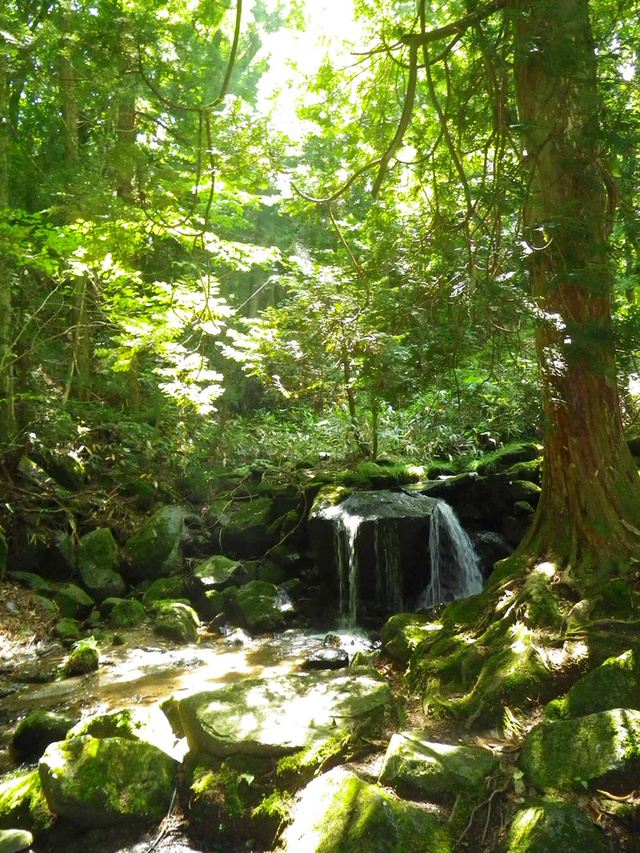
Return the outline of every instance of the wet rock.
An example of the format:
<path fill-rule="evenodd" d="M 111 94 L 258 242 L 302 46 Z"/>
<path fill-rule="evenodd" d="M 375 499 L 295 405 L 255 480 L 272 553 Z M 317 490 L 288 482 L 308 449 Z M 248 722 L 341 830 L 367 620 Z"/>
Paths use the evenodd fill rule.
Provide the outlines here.
<path fill-rule="evenodd" d="M 299 750 L 335 735 L 337 726 L 377 716 L 391 699 L 391 692 L 385 679 L 373 670 L 363 668 L 346 670 L 336 673 L 327 672 L 299 673 L 262 679 L 249 679 L 185 698 L 179 704 L 180 717 L 191 750 L 205 752 L 223 757 L 234 752 L 258 755 L 282 755 Z"/>
<path fill-rule="evenodd" d="M 77 558 L 78 570 L 84 587 L 98 603 L 109 597 L 120 597 L 125 593 L 126 587 L 124 580 L 116 571 L 119 565 L 118 550 L 116 542 L 109 528 L 99 528 L 82 537 L 78 545 Z"/>
<path fill-rule="evenodd" d="M 144 593 L 142 601 L 144 605 L 150 604 L 155 601 L 162 600 L 175 600 L 187 597 L 187 591 L 183 578 L 176 576 L 160 578 L 150 584 Z"/>
<path fill-rule="evenodd" d="M 143 624 L 147 619 L 147 614 L 142 604 L 138 601 L 134 599 L 121 599 L 114 604 L 109 613 L 109 623 L 111 627 L 116 629 L 123 628 L 136 628 Z"/>
<path fill-rule="evenodd" d="M 223 549 L 232 553 L 239 557 L 251 558 L 260 557 L 276 542 L 273 532 L 269 530 L 274 514 L 274 505 L 271 498 L 264 496 L 240 505 L 222 531 L 221 538 Z"/>
<path fill-rule="evenodd" d="M 393 615 L 385 624 L 380 633 L 383 648 L 391 657 L 403 663 L 407 663 L 416 647 L 421 641 L 432 634 L 433 628 L 432 620 L 428 616 L 414 613 L 406 613 Z"/>
<path fill-rule="evenodd" d="M 175 601 L 158 601 L 155 605 L 155 613 L 154 632 L 158 635 L 177 643 L 184 644 L 195 642 L 197 637 L 197 629 L 200 624 L 197 614 L 189 605 Z"/>
<path fill-rule="evenodd" d="M 261 581 L 251 581 L 233 593 L 230 602 L 231 610 L 248 629 L 253 634 L 258 634 L 283 630 L 286 626 L 286 620 L 283 610 L 279 605 L 278 589 L 272 584 Z"/>
<path fill-rule="evenodd" d="M 74 584 L 66 584 L 56 592 L 54 599 L 63 617 L 69 617 L 75 619 L 82 619 L 89 615 L 95 604 L 94 600 L 83 590 Z"/>
<path fill-rule="evenodd" d="M 349 662 L 349 655 L 345 650 L 341 649 L 324 648 L 310 653 L 306 656 L 302 666 L 302 670 L 337 670 L 348 666 Z"/>
<path fill-rule="evenodd" d="M 19 853 L 24 850 L 28 850 L 31 846 L 33 842 L 33 835 L 29 831 L 17 829 L 11 829 L 9 830 L 0 830 L 0 853 Z"/>
<path fill-rule="evenodd" d="M 56 814 L 81 827 L 103 826 L 130 821 L 158 821 L 164 817 L 169 807 L 179 763 L 159 749 L 147 743 L 119 738 L 98 739 L 88 736 L 80 736 L 50 745 L 40 761 L 39 770 L 43 790 L 49 806 Z"/>
<path fill-rule="evenodd" d="M 125 554 L 129 567 L 129 577 L 134 582 L 166 576 L 180 570 L 182 566 L 182 549 L 186 534 L 185 525 L 185 510 L 178 506 L 166 506 L 157 510 L 125 544 Z"/>
<path fill-rule="evenodd" d="M 280 584 L 280 589 L 284 590 L 291 599 L 295 602 L 304 596 L 307 591 L 306 584 L 298 578 L 292 578 Z"/>
<path fill-rule="evenodd" d="M 522 765 L 531 783 L 544 790 L 556 789 L 565 791 L 576 790 L 596 784 L 609 790 L 615 790 L 623 786 L 626 780 L 638 772 L 640 765 L 640 712 L 627 709 L 615 709 L 592 714 L 581 718 L 542 723 L 532 729 L 525 739 L 522 752 Z"/>
<path fill-rule="evenodd" d="M 403 792 L 416 793 L 453 800 L 459 794 L 476 794 L 485 790 L 485 780 L 497 767 L 498 761 L 490 751 L 473 745 L 453 745 L 431 742 L 424 733 L 417 731 L 408 731 L 393 735 L 385 756 L 380 778 L 382 783 Z"/>
<path fill-rule="evenodd" d="M 70 643 L 80 640 L 81 636 L 80 630 L 75 620 L 69 617 L 65 617 L 57 623 L 54 629 L 54 635 L 63 641 L 66 641 Z"/>
<path fill-rule="evenodd" d="M 434 815 L 417 805 L 400 800 L 377 786 L 368 784 L 352 773 L 341 768 L 337 768 L 310 782 L 294 809 L 292 824 L 285 830 L 282 841 L 282 853 L 342 853 L 347 850 L 362 853 L 406 853 L 410 851 L 435 851 L 449 853 L 452 849 L 447 829 L 438 822 Z"/>
<path fill-rule="evenodd" d="M 193 568 L 193 581 L 197 591 L 202 592 L 213 590 L 221 591 L 230 586 L 240 586 L 250 580 L 250 576 L 243 564 L 221 555 L 214 555 Z"/>
<path fill-rule="evenodd" d="M 603 833 L 593 822 L 587 813 L 571 804 L 541 799 L 534 802 L 517 812 L 511 824 L 505 853 L 548 853 L 554 851 L 565 853 L 606 853 L 608 847 Z"/>
<path fill-rule="evenodd" d="M 580 717 L 614 708 L 626 708 L 640 711 L 640 654 L 637 649 L 627 651 L 618 657 L 608 658 L 605 662 L 582 677 L 574 684 L 563 699 L 555 700 L 547 705 L 546 714 L 547 719 L 559 719 L 571 717 Z"/>
<path fill-rule="evenodd" d="M 99 654 L 98 649 L 92 637 L 86 640 L 82 640 L 75 644 L 62 669 L 64 677 L 70 677 L 87 674 L 98 669 L 99 665 Z"/>
<path fill-rule="evenodd" d="M 6 775 L 0 778 L 0 828 L 6 829 L 17 828 L 27 830 L 37 835 L 50 827 L 53 821 L 53 817 L 44 797 L 39 775 L 37 770 L 21 770 Z"/>
<path fill-rule="evenodd" d="M 481 570 L 484 578 L 488 578 L 493 570 L 495 563 L 510 556 L 513 552 L 513 548 L 502 535 L 492 531 L 479 531 L 470 535 L 473 544 L 480 561 Z"/>
<path fill-rule="evenodd" d="M 63 739 L 77 720 L 69 715 L 39 709 L 31 713 L 19 723 L 12 740 L 12 747 L 16 754 L 23 758 L 36 759 L 40 757 L 50 743 Z"/>
<path fill-rule="evenodd" d="M 68 731 L 67 738 L 86 736 L 102 739 L 107 738 L 123 738 L 127 740 L 149 743 L 170 754 L 174 739 L 172 728 L 167 717 L 159 707 L 148 707 L 136 706 L 108 713 L 96 715 L 80 722 Z"/>

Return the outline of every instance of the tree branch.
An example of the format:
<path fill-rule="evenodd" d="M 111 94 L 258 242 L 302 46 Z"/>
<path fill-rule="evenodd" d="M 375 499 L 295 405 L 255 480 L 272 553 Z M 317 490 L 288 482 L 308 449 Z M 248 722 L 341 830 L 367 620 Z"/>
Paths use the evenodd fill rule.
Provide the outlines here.
<path fill-rule="evenodd" d="M 439 28 L 426 32 L 415 34 L 409 34 L 401 37 L 400 41 L 404 44 L 410 47 L 416 47 L 425 45 L 459 33 L 463 32 L 471 26 L 480 21 L 492 15 L 506 6 L 507 0 L 494 0 L 494 2 L 488 4 L 459 20 Z"/>

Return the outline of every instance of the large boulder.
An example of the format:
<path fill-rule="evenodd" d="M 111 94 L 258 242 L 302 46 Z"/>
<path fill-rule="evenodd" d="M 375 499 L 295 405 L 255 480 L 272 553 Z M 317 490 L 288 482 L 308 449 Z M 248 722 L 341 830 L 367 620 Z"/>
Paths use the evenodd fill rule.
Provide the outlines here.
<path fill-rule="evenodd" d="M 77 719 L 65 714 L 39 709 L 32 712 L 20 722 L 13 736 L 12 743 L 13 750 L 22 758 L 38 759 L 50 743 L 63 739 L 74 724 Z"/>
<path fill-rule="evenodd" d="M 183 544 L 186 534 L 184 509 L 178 506 L 166 506 L 159 509 L 148 519 L 143 524 L 140 529 L 129 538 L 125 545 L 125 555 L 129 568 L 129 576 L 132 582 L 155 579 L 162 576 L 167 576 L 182 569 Z"/>
<path fill-rule="evenodd" d="M 86 736 L 97 738 L 122 738 L 133 741 L 139 741 L 151 744 L 166 752 L 171 754 L 174 737 L 172 729 L 168 719 L 164 712 L 157 706 L 148 707 L 136 706 L 93 716 L 80 722 L 68 731 L 67 738 Z"/>
<path fill-rule="evenodd" d="M 498 760 L 490 751 L 474 745 L 450 745 L 430 741 L 424 733 L 416 731 L 393 734 L 386 754 L 380 776 L 381 782 L 402 792 L 416 793 L 437 798 L 453 799 L 460 794 L 470 795 L 479 794 L 486 790 L 485 780 L 497 768 Z"/>
<path fill-rule="evenodd" d="M 556 789 L 567 791 L 595 785 L 613 790 L 621 788 L 640 769 L 640 712 L 626 709 L 613 709 L 574 719 L 541 723 L 532 729 L 525 739 L 522 752 L 522 765 L 531 783 L 544 790 Z"/>
<path fill-rule="evenodd" d="M 182 599 L 187 597 L 187 591 L 185 583 L 182 577 L 178 576 L 173 576 L 156 579 L 144 592 L 142 601 L 145 606 L 159 600 L 175 600 Z"/>
<path fill-rule="evenodd" d="M 610 658 L 578 680 L 571 688 L 563 699 L 553 701 L 547 706 L 546 715 L 548 719 L 584 716 L 614 708 L 624 708 L 640 710 L 640 654 L 637 649 L 629 650 L 617 657 Z"/>
<path fill-rule="evenodd" d="M 251 558 L 260 557 L 273 545 L 277 542 L 274 532 L 269 529 L 275 515 L 273 501 L 267 496 L 256 498 L 239 506 L 221 532 L 221 542 L 224 550 L 238 557 Z"/>
<path fill-rule="evenodd" d="M 549 853 L 554 850 L 560 853 L 605 853 L 609 849 L 602 830 L 597 827 L 586 812 L 571 804 L 541 799 L 526 806 L 516 813 L 511 824 L 505 853 Z"/>
<path fill-rule="evenodd" d="M 275 586 L 271 583 L 255 580 L 236 590 L 229 590 L 228 599 L 228 606 L 233 615 L 253 634 L 258 634 L 283 630 L 286 626 L 286 612 L 291 612 L 291 606 L 285 609 L 283 602 L 291 603 L 287 596 L 282 597 Z"/>
<path fill-rule="evenodd" d="M 119 565 L 118 550 L 116 542 L 109 528 L 99 528 L 82 537 L 79 542 L 77 556 L 78 571 L 84 587 L 98 603 L 109 597 L 120 597 L 124 594 L 126 587 L 124 580 L 116 571 Z"/>
<path fill-rule="evenodd" d="M 345 853 L 350 850 L 359 853 L 408 853 L 414 851 L 449 853 L 452 849 L 447 828 L 440 824 L 434 815 L 418 805 L 401 800 L 375 785 L 368 784 L 354 774 L 342 768 L 336 768 L 311 782 L 304 790 L 294 810 L 293 822 L 284 832 L 281 849 L 285 853 Z"/>
<path fill-rule="evenodd" d="M 147 614 L 143 605 L 135 599 L 118 599 L 109 610 L 108 618 L 110 626 L 115 629 L 124 628 L 136 628 L 141 626 L 147 619 Z M 110 598 L 110 603 L 114 600 Z"/>
<path fill-rule="evenodd" d="M 179 766 L 178 762 L 156 747 L 146 743 L 119 738 L 100 739 L 87 736 L 79 736 L 49 746 L 38 765 L 43 790 L 50 808 L 58 815 L 81 827 L 103 826 L 136 820 L 157 821 L 164 817 L 169 807 Z"/>
<path fill-rule="evenodd" d="M 352 668 L 335 672 L 297 673 L 261 679 L 248 679 L 210 691 L 195 694 L 180 701 L 179 708 L 180 717 L 190 749 L 224 757 L 234 752 L 257 755 L 283 755 L 303 749 L 329 738 L 346 725 L 379 714 L 392 697 L 387 681 L 374 670 L 366 668 Z"/>
<path fill-rule="evenodd" d="M 433 635 L 433 631 L 438 628 L 428 616 L 414 613 L 401 613 L 393 616 L 385 623 L 381 630 L 381 639 L 383 647 L 389 656 L 403 663 L 407 663 L 419 643 L 428 636 Z"/>
<path fill-rule="evenodd" d="M 48 829 L 53 821 L 53 816 L 44 797 L 39 775 L 37 770 L 20 770 L 4 776 L 0 779 L 0 828 L 7 829 L 18 828 L 30 831 L 35 835 Z"/>
<path fill-rule="evenodd" d="M 12 580 L 34 591 L 39 595 L 49 598 L 53 598 L 59 590 L 59 586 L 35 573 L 18 571 L 10 571 L 7 576 Z"/>

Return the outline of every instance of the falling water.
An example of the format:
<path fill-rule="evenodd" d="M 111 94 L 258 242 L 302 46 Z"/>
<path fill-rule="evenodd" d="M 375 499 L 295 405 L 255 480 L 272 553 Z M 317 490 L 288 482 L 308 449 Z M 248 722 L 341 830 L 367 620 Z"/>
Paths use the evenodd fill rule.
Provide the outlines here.
<path fill-rule="evenodd" d="M 482 577 L 479 567 L 478 557 L 468 536 L 460 524 L 451 506 L 443 501 L 438 501 L 432 512 L 430 520 L 429 543 L 431 570 L 430 582 L 417 600 L 417 609 L 426 609 L 443 602 L 470 596 L 482 591 Z"/>

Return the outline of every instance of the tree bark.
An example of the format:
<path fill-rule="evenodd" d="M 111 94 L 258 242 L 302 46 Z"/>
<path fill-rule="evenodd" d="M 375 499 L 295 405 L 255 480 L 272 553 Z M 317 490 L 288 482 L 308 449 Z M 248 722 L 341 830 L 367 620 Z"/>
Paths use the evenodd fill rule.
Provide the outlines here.
<path fill-rule="evenodd" d="M 13 393 L 12 310 L 11 273 L 7 258 L 0 254 L 0 445 L 6 448 L 11 445 L 16 430 Z M 9 90 L 8 72 L 4 38 L 1 39 L 0 47 L 0 211 L 4 211 L 9 205 L 9 137 L 6 116 L 8 108 Z M 5 13 L 5 0 L 0 0 L 0 17 Z"/>
<path fill-rule="evenodd" d="M 530 262 L 532 299 L 536 322 L 536 344 L 542 381 L 546 437 L 542 493 L 534 523 L 515 555 L 529 562 L 547 558 L 569 567 L 585 578 L 625 566 L 640 547 L 640 481 L 623 433 L 616 379 L 611 313 L 612 278 L 607 248 L 615 207 L 615 187 L 602 162 L 599 140 L 596 61 L 587 0 L 516 0 L 515 86 L 528 166 L 529 191 L 523 217 Z"/>

